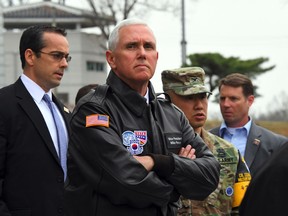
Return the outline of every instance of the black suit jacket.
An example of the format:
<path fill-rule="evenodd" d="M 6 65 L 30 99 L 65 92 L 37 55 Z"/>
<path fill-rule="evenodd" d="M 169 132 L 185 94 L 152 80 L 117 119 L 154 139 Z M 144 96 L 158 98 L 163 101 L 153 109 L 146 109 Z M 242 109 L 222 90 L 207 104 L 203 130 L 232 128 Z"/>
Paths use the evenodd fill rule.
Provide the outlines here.
<path fill-rule="evenodd" d="M 250 170 L 250 171 L 252 178 L 255 174 L 270 157 L 273 153 L 279 149 L 284 143 L 288 141 L 286 137 L 276 134 L 264 128 L 257 125 L 252 121 L 251 127 L 248 136 L 246 145 L 244 158 Z M 209 131 L 212 133 L 218 136 L 220 136 L 220 127 L 216 127 Z"/>
<path fill-rule="evenodd" d="M 64 176 L 54 145 L 47 126 L 43 117 L 39 109 L 31 96 L 19 78 L 15 83 L 0 90 L 0 99 L 1 103 L 0 108 L 0 216 L 11 216 L 59 216 L 64 215 L 63 208 L 64 182 L 63 183 Z M 68 111 L 53 95 L 53 100 L 58 107 L 66 122 L 67 127 L 70 114 Z"/>
<path fill-rule="evenodd" d="M 283 147 L 272 156 L 263 166 L 260 170 L 255 176 L 250 183 L 243 199 L 239 210 L 241 216 L 287 216 L 287 196 L 288 186 L 287 182 L 288 176 L 288 142 Z"/>

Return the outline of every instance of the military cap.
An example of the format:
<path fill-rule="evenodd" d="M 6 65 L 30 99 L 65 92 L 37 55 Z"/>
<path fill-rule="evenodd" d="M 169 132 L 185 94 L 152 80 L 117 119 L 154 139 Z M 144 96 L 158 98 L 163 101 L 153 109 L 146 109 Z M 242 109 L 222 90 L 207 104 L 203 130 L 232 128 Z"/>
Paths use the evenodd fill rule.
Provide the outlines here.
<path fill-rule="evenodd" d="M 211 93 L 205 86 L 204 81 L 205 77 L 205 73 L 203 69 L 199 67 L 183 67 L 185 68 L 181 68 L 169 70 L 164 70 L 161 74 L 163 86 L 163 90 L 166 92 L 168 90 L 173 90 L 176 94 L 185 96 L 188 95 L 203 93 L 207 93 L 211 94 Z"/>

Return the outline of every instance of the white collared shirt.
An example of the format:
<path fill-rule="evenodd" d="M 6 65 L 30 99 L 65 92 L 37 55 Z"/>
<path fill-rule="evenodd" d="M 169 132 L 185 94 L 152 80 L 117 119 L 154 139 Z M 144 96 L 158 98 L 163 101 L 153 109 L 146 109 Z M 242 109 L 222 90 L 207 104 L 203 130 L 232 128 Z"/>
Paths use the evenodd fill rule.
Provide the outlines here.
<path fill-rule="evenodd" d="M 34 100 L 36 104 L 41 112 L 45 121 L 51 136 L 55 148 L 57 152 L 58 153 L 59 153 L 58 144 L 57 133 L 56 128 L 52 114 L 47 104 L 43 99 L 45 92 L 41 87 L 28 77 L 24 74 L 22 74 L 20 78 L 26 88 Z M 59 108 L 55 105 L 58 115 L 61 119 L 62 124 L 64 125 L 66 138 L 68 135 L 65 123 L 63 117 L 58 109 Z M 52 100 L 52 94 L 51 90 L 45 94 L 48 94 L 51 100 Z"/>
<path fill-rule="evenodd" d="M 146 93 L 144 97 L 146 100 L 147 104 L 149 104 L 149 89 L 148 87 Z"/>

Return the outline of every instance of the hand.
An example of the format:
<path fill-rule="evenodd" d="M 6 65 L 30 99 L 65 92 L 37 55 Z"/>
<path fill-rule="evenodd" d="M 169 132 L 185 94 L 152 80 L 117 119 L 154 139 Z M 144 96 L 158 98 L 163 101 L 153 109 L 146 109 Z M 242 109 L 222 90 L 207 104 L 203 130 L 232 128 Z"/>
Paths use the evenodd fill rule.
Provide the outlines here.
<path fill-rule="evenodd" d="M 133 155 L 133 156 L 137 161 L 143 165 L 148 172 L 151 171 L 154 166 L 154 161 L 151 156 L 141 156 Z"/>
<path fill-rule="evenodd" d="M 184 157 L 189 158 L 193 160 L 194 159 L 196 159 L 195 150 L 191 145 L 187 145 L 184 149 L 184 147 L 181 148 L 179 154 L 177 155 Z"/>

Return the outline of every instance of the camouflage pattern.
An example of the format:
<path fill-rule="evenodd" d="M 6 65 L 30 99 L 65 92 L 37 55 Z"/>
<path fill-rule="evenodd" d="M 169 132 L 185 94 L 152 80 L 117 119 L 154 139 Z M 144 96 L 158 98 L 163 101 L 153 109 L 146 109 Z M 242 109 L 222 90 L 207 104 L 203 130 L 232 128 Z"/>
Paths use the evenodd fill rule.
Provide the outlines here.
<path fill-rule="evenodd" d="M 250 175 L 248 168 L 243 158 L 234 146 L 234 145 L 223 139 L 210 133 L 202 128 L 201 132 L 201 136 L 204 141 L 217 159 L 221 166 L 219 183 L 217 189 L 213 192 L 203 201 L 190 200 L 183 197 L 180 198 L 180 207 L 178 210 L 178 216 L 232 216 L 240 215 L 239 214 L 238 208 L 239 200 L 243 198 L 243 191 L 245 192 L 246 188 L 238 190 L 237 197 L 237 202 L 235 202 L 235 186 L 239 181 L 241 186 L 244 182 Z M 187 68 L 182 68 L 170 70 L 166 70 L 161 73 L 164 93 L 171 89 L 176 94 L 184 96 L 203 93 L 211 93 L 205 86 L 204 81 L 205 77 L 205 73 L 203 69 L 199 67 L 185 67 Z"/>
<path fill-rule="evenodd" d="M 236 177 L 237 167 L 239 160 L 239 156 L 236 148 L 232 144 L 221 138 L 212 134 L 209 132 L 202 129 L 201 136 L 207 145 L 214 155 L 218 160 L 221 166 L 219 183 L 217 189 L 213 192 L 203 201 L 197 201 L 186 199 L 181 197 L 180 201 L 181 205 L 177 215 L 180 216 L 226 216 L 231 215 L 233 198 L 233 192 L 234 184 Z"/>
<path fill-rule="evenodd" d="M 176 94 L 185 96 L 186 95 L 196 94 L 203 93 L 211 93 L 205 86 L 204 81 L 205 77 L 205 73 L 203 69 L 199 67 L 184 67 L 186 68 L 181 68 L 170 70 L 166 70 L 161 73 L 162 77 L 163 89 L 165 93 L 168 90 L 173 90 Z"/>

